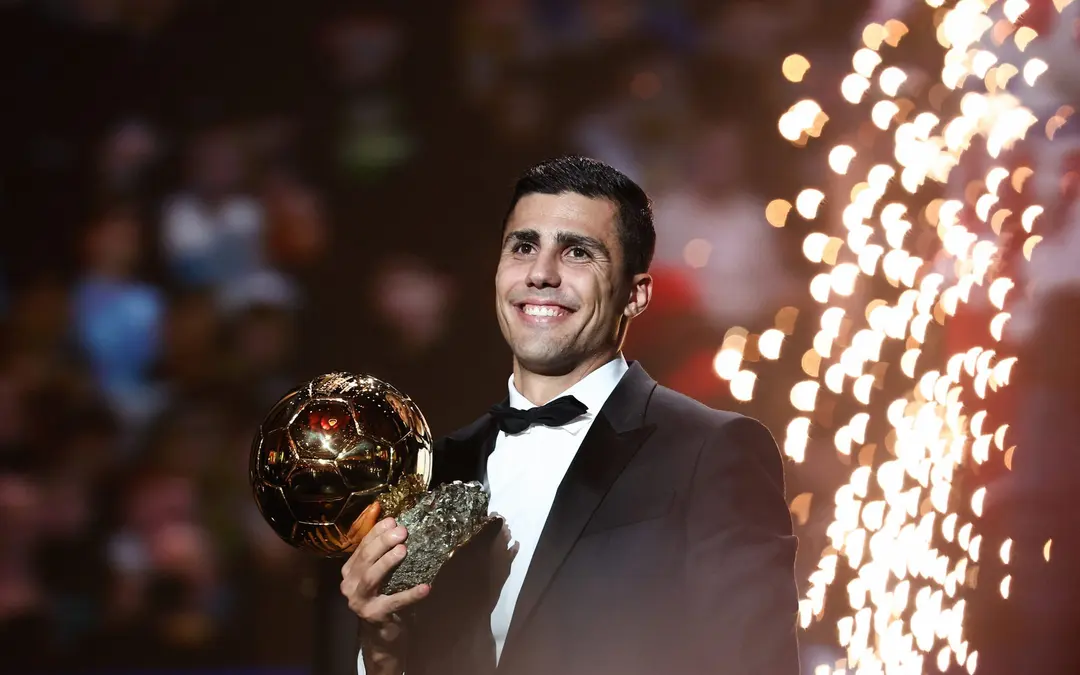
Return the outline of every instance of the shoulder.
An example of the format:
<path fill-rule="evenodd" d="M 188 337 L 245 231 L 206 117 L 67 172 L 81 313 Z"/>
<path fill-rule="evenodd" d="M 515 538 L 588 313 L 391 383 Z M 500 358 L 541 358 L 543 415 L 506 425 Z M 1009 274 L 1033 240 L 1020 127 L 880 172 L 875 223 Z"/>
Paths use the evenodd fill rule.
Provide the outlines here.
<path fill-rule="evenodd" d="M 740 424 L 740 420 L 760 424 L 753 419 L 732 411 L 714 409 L 690 397 L 661 385 L 657 385 L 649 402 L 648 415 L 649 420 L 660 425 L 671 425 L 704 432 L 717 431 L 732 423 Z"/>
<path fill-rule="evenodd" d="M 486 414 L 470 424 L 437 439 L 434 445 L 434 464 L 433 485 L 456 480 L 480 480 L 483 476 L 479 474 L 482 448 L 491 431 L 491 416 Z"/>
<path fill-rule="evenodd" d="M 759 420 L 736 412 L 714 409 L 694 399 L 658 384 L 649 405 L 648 418 L 659 427 L 665 427 L 682 437 L 700 439 L 697 443 L 697 457 L 695 461 L 699 466 L 703 463 L 724 466 L 754 465 L 763 470 L 775 483 L 783 484 L 783 458 L 772 432 Z"/>
<path fill-rule="evenodd" d="M 454 431 L 440 437 L 435 440 L 435 446 L 438 448 L 474 439 L 481 434 L 487 431 L 491 422 L 491 417 L 489 413 L 485 413 L 472 422 Z"/>

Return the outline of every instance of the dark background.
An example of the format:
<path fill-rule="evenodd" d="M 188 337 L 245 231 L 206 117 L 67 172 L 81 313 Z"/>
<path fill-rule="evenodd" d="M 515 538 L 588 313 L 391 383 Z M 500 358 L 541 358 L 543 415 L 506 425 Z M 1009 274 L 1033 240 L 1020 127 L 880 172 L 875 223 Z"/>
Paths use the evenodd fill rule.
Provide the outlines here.
<path fill-rule="evenodd" d="M 247 482 L 248 448 L 256 426 L 271 404 L 292 385 L 329 370 L 366 371 L 393 383 L 418 401 L 437 436 L 469 422 L 504 395 L 510 360 L 492 315 L 491 287 L 500 228 L 513 181 L 531 163 L 570 151 L 604 158 L 639 181 L 657 201 L 657 302 L 634 328 L 626 351 L 661 381 L 717 407 L 734 408 L 763 419 L 781 441 L 791 412 L 785 393 L 801 375 L 797 356 L 807 349 L 813 321 L 792 336 L 794 357 L 766 371 L 751 402 L 737 402 L 711 368 L 717 349 L 732 326 L 764 331 L 784 306 L 803 313 L 814 304 L 804 290 L 815 270 L 800 253 L 806 227 L 769 228 L 763 205 L 807 186 L 831 187 L 822 170 L 829 143 L 797 149 L 777 135 L 776 120 L 797 98 L 812 97 L 830 112 L 837 137 L 858 138 L 865 112 L 841 107 L 837 87 L 875 3 L 829 0 L 506 0 L 427 2 L 256 2 L 252 0 L 10 0 L 0 3 L 0 626 L 0 668 L 14 672 L 249 669 L 253 672 L 344 672 L 354 665 L 354 627 L 335 589 L 337 568 L 292 550 L 275 537 L 255 509 Z M 999 412 L 1008 421 L 1020 404 L 1063 462 L 1076 437 L 1060 426 L 1076 412 L 1070 295 L 1046 313 L 1066 356 L 1044 367 L 1046 346 L 1033 339 L 1028 393 Z M 831 430 L 813 438 L 822 460 L 789 467 L 789 496 L 835 488 L 850 469 L 831 449 Z M 833 509 L 823 498 L 801 525 L 800 585 L 815 565 Z M 804 635 L 807 668 L 842 656 L 828 625 Z M 941 50 L 915 35 L 904 59 L 934 77 Z M 813 68 L 798 88 L 781 77 L 779 63 L 792 51 L 809 56 Z M 1064 612 L 1036 603 L 1027 613 L 1071 626 Z M 1049 498 L 1029 518 L 1064 512 Z M 1011 632 L 993 621 L 982 621 L 984 637 Z M 1049 425 L 1039 394 L 1061 411 Z"/>

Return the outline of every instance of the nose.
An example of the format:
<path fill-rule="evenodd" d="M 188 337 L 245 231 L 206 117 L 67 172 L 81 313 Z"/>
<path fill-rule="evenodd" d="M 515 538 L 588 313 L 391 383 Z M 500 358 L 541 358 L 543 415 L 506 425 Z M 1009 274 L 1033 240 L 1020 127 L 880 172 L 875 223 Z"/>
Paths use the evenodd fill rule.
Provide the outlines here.
<path fill-rule="evenodd" d="M 527 283 L 529 287 L 535 288 L 558 287 L 561 282 L 558 260 L 558 256 L 554 253 L 541 252 L 534 260 L 528 272 Z"/>

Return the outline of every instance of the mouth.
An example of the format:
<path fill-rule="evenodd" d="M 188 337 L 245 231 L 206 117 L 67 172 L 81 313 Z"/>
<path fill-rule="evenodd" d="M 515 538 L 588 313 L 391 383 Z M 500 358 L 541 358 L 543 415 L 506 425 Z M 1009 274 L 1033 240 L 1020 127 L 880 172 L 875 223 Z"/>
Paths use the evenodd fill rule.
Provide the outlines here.
<path fill-rule="evenodd" d="M 568 308 L 561 305 L 546 303 L 523 302 L 514 304 L 519 314 L 526 322 L 537 324 L 549 324 L 557 322 L 569 316 L 574 310 Z"/>

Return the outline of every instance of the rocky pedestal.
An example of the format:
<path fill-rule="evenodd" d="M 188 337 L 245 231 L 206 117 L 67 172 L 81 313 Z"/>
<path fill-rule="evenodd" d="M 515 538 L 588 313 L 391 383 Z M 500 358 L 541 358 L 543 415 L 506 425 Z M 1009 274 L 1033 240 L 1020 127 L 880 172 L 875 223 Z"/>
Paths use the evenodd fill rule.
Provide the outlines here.
<path fill-rule="evenodd" d="M 502 519 L 488 515 L 489 496 L 480 483 L 459 481 L 441 485 L 432 491 L 424 492 L 417 482 L 404 481 L 379 500 L 383 502 L 383 514 L 394 517 L 408 532 L 406 556 L 385 581 L 381 590 L 386 594 L 391 594 L 425 583 L 433 583 L 445 564 L 461 549 L 475 539 L 488 539 L 487 533 L 498 530 Z M 477 537 L 483 531 L 485 536 Z"/>

